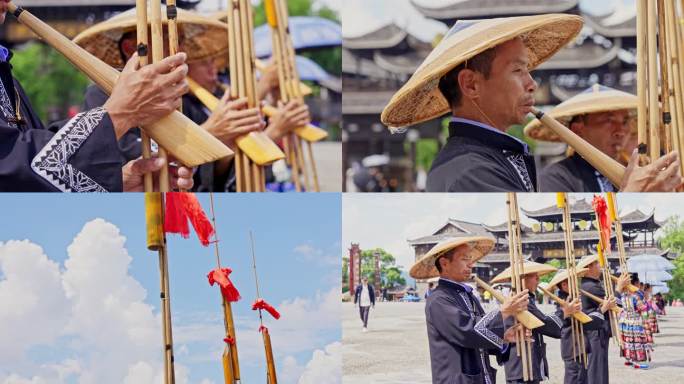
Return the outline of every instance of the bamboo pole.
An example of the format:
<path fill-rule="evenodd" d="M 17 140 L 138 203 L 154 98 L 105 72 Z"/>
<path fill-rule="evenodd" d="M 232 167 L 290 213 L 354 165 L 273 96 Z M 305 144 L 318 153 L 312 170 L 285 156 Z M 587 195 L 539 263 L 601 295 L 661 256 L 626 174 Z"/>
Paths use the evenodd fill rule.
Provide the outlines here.
<path fill-rule="evenodd" d="M 663 127 L 664 139 L 663 147 L 665 153 L 669 153 L 674 148 L 671 139 L 671 122 L 670 99 L 670 81 L 669 76 L 670 68 L 668 56 L 668 41 L 671 37 L 668 35 L 666 21 L 664 0 L 657 0 L 658 16 L 658 25 L 659 43 L 658 50 L 660 67 L 661 87 L 661 112 L 662 116 L 661 125 Z"/>
<path fill-rule="evenodd" d="M 682 53 L 679 50 L 679 46 L 680 36 L 678 28 L 676 3 L 667 1 L 666 3 L 666 13 L 669 41 L 668 49 L 670 66 L 673 77 L 673 88 L 674 96 L 672 100 L 674 115 L 672 130 L 674 149 L 681 154 L 684 147 L 684 137 L 682 130 L 682 126 L 684 126 L 684 98 L 682 78 L 684 77 L 682 71 L 684 68 L 681 64 Z M 680 155 L 680 169 L 684 170 L 684 157 Z"/>
<path fill-rule="evenodd" d="M 231 303 L 221 294 L 223 312 L 224 314 L 224 320 L 225 338 L 233 341 L 224 348 L 222 359 L 222 364 L 224 371 L 224 380 L 225 384 L 240 384 L 240 372 L 235 329 Z M 215 250 L 215 255 L 218 269 L 221 270 L 221 264 L 219 246 L 218 230 L 216 224 L 216 217 L 214 209 L 214 204 L 213 193 L 209 192 L 210 204 L 212 218 L 212 222 L 215 232 L 214 246 Z"/>
<path fill-rule="evenodd" d="M 153 63 L 157 63 L 164 59 L 164 55 L 163 49 L 164 45 L 161 12 L 161 0 L 151 0 L 151 19 L 150 17 L 152 44 L 152 55 Z M 168 192 L 170 187 L 169 182 L 168 157 L 166 150 L 159 145 L 158 157 L 164 159 L 165 162 L 159 173 L 159 188 L 160 192 Z"/>
<path fill-rule="evenodd" d="M 637 110 L 638 132 L 638 147 L 640 158 L 642 164 L 648 162 L 648 121 L 647 117 L 648 111 L 648 89 L 647 85 L 648 67 L 648 42 L 647 23 L 648 15 L 647 0 L 637 0 L 637 93 L 639 101 Z"/>
<path fill-rule="evenodd" d="M 140 65 L 142 67 L 148 64 L 149 42 L 148 31 L 147 0 L 136 0 L 136 14 L 137 22 L 136 27 L 137 49 Z M 151 143 L 150 138 L 144 129 L 140 129 L 142 146 L 142 155 L 143 159 L 151 159 Z M 145 192 L 153 192 L 153 174 L 149 172 L 144 174 L 143 179 Z"/>
<path fill-rule="evenodd" d="M 648 14 L 647 21 L 648 51 L 648 87 L 649 97 L 648 101 L 649 117 L 649 141 L 650 161 L 654 161 L 660 157 L 659 116 L 658 85 L 657 58 L 657 36 L 656 13 L 656 2 L 651 1 L 647 3 Z"/>

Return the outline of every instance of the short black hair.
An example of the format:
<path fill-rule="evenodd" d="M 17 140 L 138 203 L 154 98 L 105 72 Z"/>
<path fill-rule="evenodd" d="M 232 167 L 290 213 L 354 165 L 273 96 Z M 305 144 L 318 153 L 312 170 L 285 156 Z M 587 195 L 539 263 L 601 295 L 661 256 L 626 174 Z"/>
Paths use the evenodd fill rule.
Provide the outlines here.
<path fill-rule="evenodd" d="M 440 79 L 438 87 L 440 91 L 451 107 L 459 106 L 462 97 L 458 81 L 458 74 L 464 69 L 468 69 L 477 72 L 482 73 L 487 80 L 491 74 L 492 64 L 496 56 L 496 46 L 486 50 L 471 58 L 449 71 Z"/>

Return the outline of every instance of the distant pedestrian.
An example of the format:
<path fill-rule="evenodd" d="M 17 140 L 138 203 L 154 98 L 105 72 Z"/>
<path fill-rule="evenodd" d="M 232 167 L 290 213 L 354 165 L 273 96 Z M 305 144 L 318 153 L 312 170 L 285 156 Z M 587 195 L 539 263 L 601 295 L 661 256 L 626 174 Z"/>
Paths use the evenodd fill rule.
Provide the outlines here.
<path fill-rule="evenodd" d="M 363 332 L 367 332 L 368 319 L 370 307 L 375 305 L 375 294 L 374 290 L 372 286 L 368 284 L 368 280 L 366 277 L 362 277 L 362 282 L 358 287 L 357 285 L 355 292 L 354 303 L 359 305 L 360 317 L 363 324 Z"/>

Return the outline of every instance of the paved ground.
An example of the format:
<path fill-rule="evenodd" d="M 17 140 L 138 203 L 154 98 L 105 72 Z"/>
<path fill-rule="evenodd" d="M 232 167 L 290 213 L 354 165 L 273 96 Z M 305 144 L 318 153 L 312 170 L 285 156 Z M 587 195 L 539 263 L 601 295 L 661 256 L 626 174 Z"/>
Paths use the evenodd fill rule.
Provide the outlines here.
<path fill-rule="evenodd" d="M 313 144 L 313 149 L 319 181 L 320 188 L 322 192 L 341 192 L 342 186 L 342 146 L 341 142 L 320 142 Z"/>
<path fill-rule="evenodd" d="M 423 303 L 379 303 L 370 313 L 369 332 L 362 333 L 358 310 L 352 304 L 343 303 L 343 384 L 427 384 L 431 383 L 428 346 Z M 658 384 L 673 383 L 684 378 L 684 308 L 668 308 L 668 315 L 660 319 L 661 334 L 656 335 L 656 348 L 651 370 L 643 371 L 625 367 L 611 341 L 610 361 L 610 372 L 611 382 L 623 384 Z M 563 373 L 559 341 L 555 339 L 546 338 L 551 377 L 547 383 L 562 383 Z M 499 368 L 497 382 L 505 383 L 503 368 Z M 551 311 L 551 305 L 541 310 Z"/>

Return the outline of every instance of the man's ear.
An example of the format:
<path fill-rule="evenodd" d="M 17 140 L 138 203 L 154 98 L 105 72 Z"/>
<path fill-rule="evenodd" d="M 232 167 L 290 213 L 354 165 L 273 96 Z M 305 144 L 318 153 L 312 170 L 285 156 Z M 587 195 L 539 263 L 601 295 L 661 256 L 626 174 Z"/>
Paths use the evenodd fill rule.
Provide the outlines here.
<path fill-rule="evenodd" d="M 475 99 L 479 97 L 479 85 L 480 75 L 476 72 L 472 70 L 468 69 L 462 69 L 458 74 L 457 81 L 458 79 L 458 85 L 463 96 L 469 99 Z"/>

